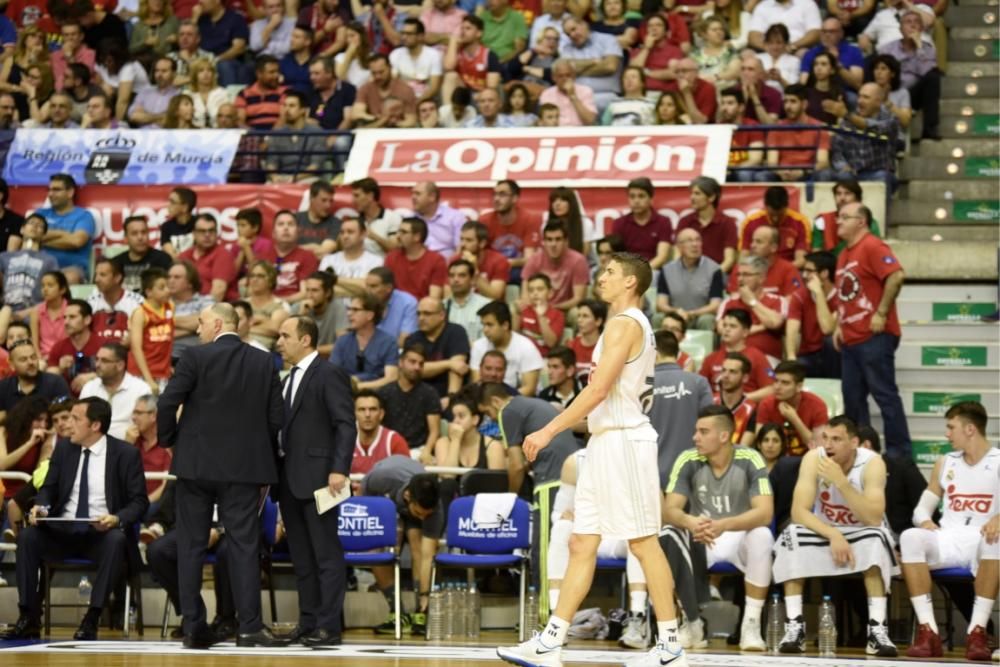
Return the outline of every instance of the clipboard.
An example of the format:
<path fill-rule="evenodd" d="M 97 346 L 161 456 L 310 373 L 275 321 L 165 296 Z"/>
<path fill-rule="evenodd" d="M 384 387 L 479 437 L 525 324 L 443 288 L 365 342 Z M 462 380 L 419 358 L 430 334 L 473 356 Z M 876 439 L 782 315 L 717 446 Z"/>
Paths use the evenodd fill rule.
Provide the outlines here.
<path fill-rule="evenodd" d="M 318 514 L 324 514 L 345 500 L 351 497 L 350 481 L 346 481 L 340 492 L 335 495 L 331 492 L 328 485 L 314 491 L 314 497 Z"/>
<path fill-rule="evenodd" d="M 34 521 L 41 522 L 48 522 L 93 523 L 100 521 L 100 518 L 90 518 L 68 517 L 36 517 Z"/>

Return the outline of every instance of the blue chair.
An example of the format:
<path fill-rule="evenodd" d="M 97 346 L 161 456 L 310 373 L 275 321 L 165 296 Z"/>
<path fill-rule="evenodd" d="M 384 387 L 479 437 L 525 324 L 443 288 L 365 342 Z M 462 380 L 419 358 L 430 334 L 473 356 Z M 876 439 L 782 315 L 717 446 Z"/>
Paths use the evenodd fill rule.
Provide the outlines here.
<path fill-rule="evenodd" d="M 525 593 L 527 578 L 528 549 L 530 549 L 531 530 L 530 525 L 530 509 L 527 503 L 521 499 L 516 499 L 509 519 L 498 527 L 483 528 L 473 522 L 472 518 L 475 496 L 467 496 L 454 499 L 449 510 L 447 533 L 448 548 L 460 549 L 462 553 L 445 553 L 436 555 L 432 566 L 431 587 L 435 584 L 437 568 L 486 569 L 518 567 L 520 574 L 519 609 L 518 619 L 524 618 Z M 520 639 L 525 640 L 525 629 L 521 622 Z M 525 550 L 524 554 L 513 553 L 518 549 Z"/>
<path fill-rule="evenodd" d="M 620 589 L 621 587 L 620 602 L 621 608 L 628 609 L 627 563 L 627 559 L 621 558 L 604 558 L 598 557 L 596 563 L 596 570 L 613 571 L 619 571 L 621 576 L 621 580 Z"/>
<path fill-rule="evenodd" d="M 267 575 L 269 599 L 271 614 L 271 623 L 277 623 L 277 616 L 276 593 L 274 585 L 274 564 L 292 566 L 291 557 L 287 547 L 287 542 L 278 540 L 277 533 L 277 527 L 279 516 L 279 505 L 268 497 L 261 508 L 260 518 L 262 535 L 264 542 L 268 548 L 263 563 L 264 569 Z"/>
<path fill-rule="evenodd" d="M 338 521 L 338 534 L 345 552 L 346 565 L 356 567 L 393 566 L 394 576 L 394 597 L 395 639 L 401 639 L 400 567 L 396 551 L 397 529 L 397 516 L 395 503 L 386 497 L 374 496 L 355 496 L 341 503 Z"/>

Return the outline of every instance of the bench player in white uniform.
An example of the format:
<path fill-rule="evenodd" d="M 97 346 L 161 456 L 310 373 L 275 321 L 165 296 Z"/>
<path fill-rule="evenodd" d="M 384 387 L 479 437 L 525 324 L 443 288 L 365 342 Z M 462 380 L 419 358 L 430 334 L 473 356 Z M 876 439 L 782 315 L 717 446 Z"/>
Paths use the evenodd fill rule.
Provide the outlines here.
<path fill-rule="evenodd" d="M 778 536 L 774 550 L 773 578 L 776 583 L 784 582 L 785 600 L 788 619 L 780 648 L 781 653 L 804 653 L 805 626 L 802 614 L 802 595 L 804 579 L 862 573 L 868 598 L 869 621 L 866 653 L 883 657 L 895 657 L 898 651 L 889 638 L 886 620 L 887 606 L 886 592 L 889 588 L 891 577 L 899 572 L 894 551 L 894 542 L 885 517 L 886 468 L 882 458 L 871 450 L 860 448 L 856 425 L 843 415 L 833 418 L 821 431 L 821 446 L 803 456 L 793 495 L 791 514 L 792 523 Z"/>
<path fill-rule="evenodd" d="M 681 453 L 674 465 L 667 484 L 664 517 L 665 523 L 689 531 L 692 540 L 706 544 L 707 566 L 723 561 L 736 565 L 745 575 L 746 604 L 740 638 L 740 650 L 763 651 L 767 649 L 760 630 L 760 622 L 771 579 L 771 556 L 774 540 L 769 526 L 773 515 L 773 496 L 765 462 L 759 452 L 746 446 L 733 447 L 732 440 L 735 423 L 730 411 L 725 406 L 713 405 L 702 409 L 698 416 L 694 436 L 695 447 Z M 685 610 L 691 617 L 697 610 Z"/>
<path fill-rule="evenodd" d="M 551 614 L 557 607 L 562 580 L 569 562 L 569 545 L 574 523 L 573 507 L 577 481 L 586 463 L 586 449 L 580 449 L 566 459 L 561 470 L 561 482 L 553 504 L 547 565 L 549 588 L 549 608 Z M 627 559 L 626 570 L 629 594 L 629 614 L 628 623 L 619 641 L 619 645 L 625 648 L 647 648 L 649 641 L 648 624 L 645 614 L 648 597 L 645 576 L 637 559 L 629 550 L 627 540 L 604 539 L 598 545 L 597 558 Z"/>
<path fill-rule="evenodd" d="M 943 568 L 962 567 L 974 571 L 976 598 L 969 624 L 965 656 L 969 660 L 991 660 L 985 629 L 997 595 L 1000 576 L 1000 451 L 986 440 L 987 413 L 981 404 L 972 401 L 955 404 L 946 413 L 946 433 L 953 450 L 936 461 L 927 487 L 913 514 L 914 528 L 904 531 L 900 537 L 902 568 L 919 626 L 916 639 L 906 653 L 911 657 L 942 657 L 942 646 L 932 607 L 930 571 Z M 943 499 L 940 525 L 934 523 L 931 516 Z"/>
<path fill-rule="evenodd" d="M 574 526 L 570 546 L 570 561 L 561 588 L 559 604 L 542 633 L 517 646 L 497 648 L 498 656 L 511 663 L 528 667 L 559 667 L 569 623 L 592 584 L 598 546 L 603 538 L 624 539 L 641 564 L 656 615 L 659 641 L 648 653 L 628 662 L 629 667 L 688 667 L 688 660 L 678 641 L 677 617 L 673 601 L 673 578 L 657 538 L 661 522 L 657 435 L 645 413 L 652 398 L 655 352 L 652 326 L 639 308 L 640 300 L 652 282 L 652 271 L 647 261 L 631 253 L 615 253 L 598 279 L 598 286 L 612 313 L 593 353 L 594 368 L 588 385 L 566 409 L 543 429 L 527 436 L 522 449 L 530 461 L 557 435 L 587 417 L 591 437 L 588 444 L 588 463 L 578 481 L 574 504 Z"/>

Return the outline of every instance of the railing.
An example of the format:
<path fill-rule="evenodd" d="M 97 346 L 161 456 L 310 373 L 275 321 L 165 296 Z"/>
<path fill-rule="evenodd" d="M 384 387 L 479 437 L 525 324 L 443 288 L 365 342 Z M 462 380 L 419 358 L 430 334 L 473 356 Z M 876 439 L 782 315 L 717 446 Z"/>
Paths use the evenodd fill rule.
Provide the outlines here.
<path fill-rule="evenodd" d="M 797 151 L 816 150 L 820 149 L 820 139 L 823 132 L 847 135 L 867 134 L 868 138 L 879 143 L 888 143 L 895 141 L 895 137 L 857 130 L 854 131 L 828 125 L 798 124 L 790 125 L 738 125 L 734 131 L 734 135 L 739 132 L 746 132 L 763 133 L 765 138 L 763 146 L 759 148 L 737 147 L 731 145 L 729 153 L 740 152 L 746 152 L 750 150 L 761 151 L 765 153 L 765 164 L 750 166 L 728 166 L 728 172 L 739 173 L 750 173 L 768 171 L 793 170 L 800 170 L 809 173 L 815 172 L 815 165 L 810 166 L 798 165 L 766 165 L 766 154 L 768 150 Z M 791 146 L 768 143 L 768 139 L 771 133 L 778 132 L 797 132 L 804 131 L 812 132 L 816 138 L 814 142 Z"/>
<path fill-rule="evenodd" d="M 476 469 L 472 468 L 442 466 L 427 466 L 424 472 L 436 474 L 461 475 Z M 176 475 L 166 472 L 145 472 L 145 478 L 151 481 L 170 480 L 172 481 L 177 479 Z M 349 476 L 351 481 L 360 481 L 364 479 L 365 475 L 360 473 L 354 473 Z M 13 473 L 15 474 L 24 475 L 25 479 L 31 480 L 29 476 L 23 473 Z M 1 478 L 4 473 L 0 473 Z"/>
<path fill-rule="evenodd" d="M 231 167 L 231 180 L 244 181 L 260 181 L 271 175 L 292 176 L 306 174 L 329 180 L 342 171 L 353 142 L 353 133 L 349 131 L 318 130 L 306 132 L 285 129 L 271 130 L 260 130 L 252 129 L 247 131 L 241 139 Z M 296 147 L 282 150 L 267 147 L 267 143 L 282 137 L 298 139 Z"/>

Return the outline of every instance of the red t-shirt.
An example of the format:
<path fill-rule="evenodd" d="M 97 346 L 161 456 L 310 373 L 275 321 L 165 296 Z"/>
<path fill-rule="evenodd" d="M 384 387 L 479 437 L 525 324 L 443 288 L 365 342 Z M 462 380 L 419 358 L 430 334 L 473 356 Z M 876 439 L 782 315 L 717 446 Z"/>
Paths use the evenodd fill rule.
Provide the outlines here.
<path fill-rule="evenodd" d="M 83 358 L 70 369 L 69 373 L 64 373 L 63 376 L 69 384 L 76 374 L 93 372 L 95 368 L 93 359 L 105 340 L 92 333 L 82 349 L 78 350 L 73 344 L 69 337 L 64 338 L 57 342 L 50 350 L 48 357 L 48 365 L 58 367 L 60 359 L 64 356 L 74 357 L 78 352 L 82 353 Z M 121 314 L 122 319 L 126 319 L 123 314 Z"/>
<path fill-rule="evenodd" d="M 837 287 L 837 305 L 841 330 L 845 344 L 852 345 L 863 343 L 873 335 L 870 328 L 871 318 L 877 309 L 883 295 L 885 279 L 891 274 L 902 269 L 898 260 L 885 242 L 872 234 L 868 233 L 852 247 L 846 247 L 838 257 L 835 283 Z M 888 313 L 885 332 L 898 337 L 901 333 L 895 302 Z"/>
<path fill-rule="evenodd" d="M 142 348 L 146 363 L 151 375 L 155 379 L 169 378 L 172 374 L 171 359 L 174 336 L 174 304 L 168 301 L 160 310 L 156 310 L 147 300 L 140 306 L 144 312 L 146 320 L 143 332 Z M 129 354 L 127 367 L 129 373 L 139 378 L 143 377 L 133 355 Z"/>
<path fill-rule="evenodd" d="M 410 449 L 404 437 L 397 432 L 385 427 L 380 427 L 368 448 L 361 444 L 360 439 L 356 439 L 354 453 L 351 463 L 351 474 L 368 474 L 376 463 L 390 456 L 399 455 L 410 457 Z"/>
<path fill-rule="evenodd" d="M 764 280 L 763 290 L 768 293 L 773 293 L 786 297 L 790 295 L 796 290 L 803 286 L 801 275 L 791 262 L 775 256 Z M 734 269 L 730 274 L 727 291 L 733 294 L 739 290 L 737 273 Z"/>
<path fill-rule="evenodd" d="M 527 284 L 527 280 L 532 276 L 538 273 L 544 273 L 550 277 L 553 292 L 551 302 L 557 304 L 572 299 L 574 286 L 588 286 L 590 281 L 590 275 L 589 266 L 585 257 L 580 252 L 567 248 L 559 263 L 553 262 L 547 253 L 543 251 L 534 253 L 525 264 L 522 271 L 522 284 Z"/>
<path fill-rule="evenodd" d="M 796 251 L 801 250 L 808 253 L 811 248 L 811 224 L 807 218 L 797 211 L 788 208 L 785 214 L 778 226 L 779 242 L 777 255 L 781 258 L 790 261 L 794 261 Z M 755 230 L 761 227 L 770 225 L 767 212 L 763 209 L 750 214 L 741 226 L 740 237 L 740 247 L 744 250 L 749 250 L 751 246 L 751 239 Z"/>
<path fill-rule="evenodd" d="M 648 52 L 644 69 L 656 70 L 667 69 L 670 63 L 684 58 L 684 54 L 680 47 L 670 42 L 669 36 L 664 40 L 658 43 Z M 677 90 L 676 81 L 666 81 L 646 76 L 645 81 L 647 90 L 654 91 L 660 91 Z M 642 50 L 642 46 L 631 49 L 630 60 L 634 60 L 637 54 Z"/>
<path fill-rule="evenodd" d="M 597 344 L 587 346 L 578 335 L 568 342 L 568 347 L 573 350 L 576 356 L 576 376 L 582 387 L 589 383 L 589 376 L 593 369 L 592 356 Z"/>
<path fill-rule="evenodd" d="M 746 377 L 744 383 L 744 392 L 749 393 L 763 387 L 770 386 L 774 381 L 774 374 L 764 353 L 754 347 L 746 346 L 741 352 L 751 363 L 752 367 L 751 372 Z M 699 373 L 709 381 L 711 388 L 717 388 L 722 370 L 722 364 L 728 352 L 725 348 L 720 348 L 705 357 Z"/>
<path fill-rule="evenodd" d="M 198 272 L 201 284 L 201 294 L 211 294 L 212 281 L 216 279 L 225 281 L 227 285 L 226 301 L 239 300 L 239 295 L 235 277 L 235 269 L 232 257 L 220 242 L 213 249 L 197 258 L 195 254 L 196 247 L 192 247 L 179 254 L 178 259 L 191 261 L 194 265 Z"/>
<path fill-rule="evenodd" d="M 134 445 L 140 452 L 143 465 L 143 471 L 147 473 L 154 472 L 169 472 L 172 458 L 169 449 L 157 446 L 152 447 L 147 450 L 145 446 L 145 439 L 140 435 L 137 439 Z M 160 480 L 146 480 L 147 495 L 152 494 L 163 482 Z"/>
<path fill-rule="evenodd" d="M 539 225 L 537 220 L 531 220 L 519 209 L 515 209 L 515 218 L 513 223 L 509 225 L 501 223 L 496 212 L 491 210 L 480 217 L 479 221 L 486 226 L 488 231 L 489 247 L 501 254 L 509 260 L 523 258 L 525 249 L 529 248 L 538 249 L 540 245 Z"/>
<path fill-rule="evenodd" d="M 534 306 L 528 305 L 521 309 L 521 321 L 520 332 L 533 341 L 543 358 L 548 353 L 550 348 L 542 342 L 540 324 Z M 565 317 L 562 311 L 550 305 L 546 313 L 550 326 L 557 336 L 557 340 L 561 340 L 565 325 Z"/>
<path fill-rule="evenodd" d="M 478 259 L 478 263 L 479 275 L 485 278 L 488 282 L 499 280 L 505 283 L 509 282 L 510 272 L 510 264 L 506 257 L 491 248 L 486 248 L 483 253 L 483 256 Z M 461 253 L 457 253 L 448 260 L 449 265 L 462 257 Z"/>
<path fill-rule="evenodd" d="M 271 262 L 278 272 L 277 285 L 273 292 L 275 296 L 284 297 L 296 294 L 300 291 L 301 282 L 318 269 L 319 261 L 314 253 L 297 246 L 286 255 L 282 257 L 278 256 L 277 251 L 273 246 L 261 255 L 261 259 Z"/>
<path fill-rule="evenodd" d="M 735 251 L 738 246 L 738 234 L 736 220 L 717 209 L 714 216 L 707 226 L 702 226 L 695 211 L 679 219 L 676 233 L 689 228 L 694 229 L 702 235 L 702 250 L 703 254 L 721 265 L 724 260 L 725 248 L 731 248 Z"/>
<path fill-rule="evenodd" d="M 762 332 L 751 334 L 746 341 L 748 346 L 752 346 L 762 351 L 766 354 L 780 359 L 782 355 L 782 335 L 784 326 L 777 330 L 768 329 Z M 726 298 L 720 306 L 718 313 L 718 320 L 727 312 L 736 309 L 742 309 L 750 312 L 753 325 L 760 325 L 761 323 L 756 313 L 737 296 Z M 759 302 L 764 306 L 779 313 L 787 318 L 788 307 L 785 299 L 777 295 L 769 293 L 763 293 L 759 298 Z"/>
<path fill-rule="evenodd" d="M 809 449 L 802 443 L 794 426 L 787 422 L 778 409 L 778 400 L 772 395 L 764 398 L 757 407 L 756 420 L 757 425 L 772 423 L 782 424 L 789 444 L 786 454 L 792 456 L 803 456 Z M 828 413 L 826 405 L 818 396 L 803 390 L 800 395 L 796 412 L 807 428 L 811 430 L 828 422 Z"/>
<path fill-rule="evenodd" d="M 788 299 L 788 319 L 801 321 L 799 355 L 811 354 L 820 351 L 823 345 L 824 335 L 820 328 L 818 321 L 815 302 L 811 293 L 805 286 L 795 291 Z M 828 307 L 833 311 L 836 307 L 834 301 L 835 289 L 827 297 Z"/>
<path fill-rule="evenodd" d="M 771 148 L 777 148 L 779 152 L 779 166 L 784 167 L 814 167 L 816 163 L 816 149 L 830 150 L 830 136 L 828 131 L 821 130 L 796 130 L 778 131 L 767 133 L 767 145 Z M 797 121 L 793 122 L 786 120 L 779 121 L 779 125 L 815 125 L 823 127 L 822 123 L 808 116 L 804 116 Z M 764 89 L 771 89 L 768 85 Z"/>
<path fill-rule="evenodd" d="M 758 130 L 737 130 L 733 132 L 729 157 L 729 166 L 740 166 L 748 160 L 750 155 L 748 150 L 742 150 L 748 148 L 751 144 L 756 143 L 765 144 L 764 133 Z M 760 125 L 755 121 L 744 121 L 744 125 L 749 126 Z"/>
<path fill-rule="evenodd" d="M 406 257 L 405 252 L 401 247 L 387 253 L 385 260 L 385 267 L 391 270 L 395 278 L 396 288 L 408 293 L 419 299 L 429 296 L 431 286 L 438 286 L 443 287 L 447 281 L 447 267 L 444 259 L 439 253 L 427 250 L 416 260 L 411 260 Z"/>
<path fill-rule="evenodd" d="M 667 21 L 667 41 L 675 46 L 679 48 L 685 43 L 690 43 L 691 39 L 690 30 L 685 19 L 677 14 L 664 11 L 659 15 Z M 646 34 L 646 20 L 639 25 L 639 42 L 644 41 Z"/>
<path fill-rule="evenodd" d="M 733 408 L 729 408 L 734 419 L 735 425 L 734 431 L 732 437 L 732 443 L 735 445 L 739 443 L 751 422 L 756 407 L 755 403 L 744 396 L 740 403 Z M 717 405 L 722 405 L 721 395 L 718 391 L 713 394 L 713 403 Z"/>
<path fill-rule="evenodd" d="M 669 219 L 657 212 L 653 211 L 650 219 L 643 225 L 636 224 L 633 213 L 627 214 L 615 220 L 613 224 L 613 233 L 621 236 L 626 250 L 639 255 L 648 261 L 656 256 L 658 243 L 665 242 L 670 244 L 674 243 L 674 233 L 672 224 Z"/>

